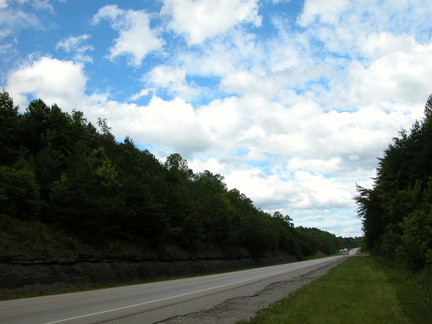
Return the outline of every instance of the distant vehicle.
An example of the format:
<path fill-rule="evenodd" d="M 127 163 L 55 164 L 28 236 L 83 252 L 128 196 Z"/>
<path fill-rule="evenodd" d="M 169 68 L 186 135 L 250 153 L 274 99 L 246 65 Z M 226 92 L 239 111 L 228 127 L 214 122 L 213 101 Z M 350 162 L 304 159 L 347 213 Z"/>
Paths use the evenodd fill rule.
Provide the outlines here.
<path fill-rule="evenodd" d="M 349 250 L 346 248 L 340 250 L 340 255 L 349 255 Z"/>

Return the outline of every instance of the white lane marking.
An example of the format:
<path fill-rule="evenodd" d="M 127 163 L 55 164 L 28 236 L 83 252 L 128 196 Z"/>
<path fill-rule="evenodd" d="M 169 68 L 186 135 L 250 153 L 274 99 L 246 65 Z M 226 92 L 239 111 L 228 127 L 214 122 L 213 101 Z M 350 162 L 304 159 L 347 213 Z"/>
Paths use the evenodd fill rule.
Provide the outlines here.
<path fill-rule="evenodd" d="M 93 313 L 87 314 L 60 320 L 48 322 L 44 324 L 53 324 L 65 322 L 93 316 L 122 310 L 140 306 L 153 303 L 167 300 L 182 297 L 207 291 L 225 287 L 228 286 L 238 284 L 245 282 L 263 278 L 270 277 L 274 277 L 283 273 L 287 272 L 287 269 L 270 275 L 266 275 L 234 282 L 234 283 L 225 284 L 220 286 L 208 288 L 201 290 L 178 295 L 150 301 L 146 302 L 122 307 Z M 289 269 L 292 270 L 298 270 L 304 267 L 300 267 L 297 269 Z M 305 265 L 306 268 L 309 265 Z"/>
<path fill-rule="evenodd" d="M 78 319 L 93 316 L 102 314 L 110 312 L 113 312 L 126 309 L 131 308 L 162 301 L 181 297 L 185 296 L 199 293 L 228 286 L 238 284 L 244 282 L 253 280 L 259 278 L 265 278 L 263 277 L 256 277 L 258 278 L 253 278 L 235 282 L 236 283 L 231 283 L 215 287 L 208 288 L 201 290 L 187 293 L 155 300 L 146 302 L 122 307 L 94 313 L 79 316 L 60 320 L 44 323 L 47 324 L 52 324 L 64 322 Z"/>

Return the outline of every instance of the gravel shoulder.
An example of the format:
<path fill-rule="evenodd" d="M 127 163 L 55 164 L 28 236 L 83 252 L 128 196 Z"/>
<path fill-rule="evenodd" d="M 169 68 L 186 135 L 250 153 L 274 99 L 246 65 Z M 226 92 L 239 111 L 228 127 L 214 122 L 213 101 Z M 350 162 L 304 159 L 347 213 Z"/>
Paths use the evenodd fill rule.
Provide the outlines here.
<path fill-rule="evenodd" d="M 266 308 L 284 298 L 302 286 L 313 281 L 326 273 L 332 268 L 343 262 L 347 258 L 341 258 L 340 261 L 326 265 L 318 269 L 292 279 L 288 281 L 281 281 L 269 285 L 264 289 L 251 296 L 238 297 L 230 299 L 210 309 L 194 313 L 170 318 L 166 320 L 158 322 L 165 324 L 194 324 L 198 323 L 205 324 L 233 324 L 241 320 L 248 320 L 255 316 L 257 312 Z"/>

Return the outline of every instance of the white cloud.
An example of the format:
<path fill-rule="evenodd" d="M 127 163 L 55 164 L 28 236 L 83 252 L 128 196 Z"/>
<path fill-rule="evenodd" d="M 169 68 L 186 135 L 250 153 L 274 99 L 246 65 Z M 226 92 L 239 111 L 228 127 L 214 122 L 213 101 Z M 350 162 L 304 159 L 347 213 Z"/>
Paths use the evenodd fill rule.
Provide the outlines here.
<path fill-rule="evenodd" d="M 49 57 L 42 57 L 37 60 L 19 68 L 8 75 L 7 89 L 17 104 L 25 106 L 32 97 L 41 98 L 49 104 L 57 103 L 61 107 L 67 110 L 70 110 L 81 106 L 84 95 L 87 79 L 84 73 L 83 64 L 60 60 Z"/>
<path fill-rule="evenodd" d="M 251 93 L 255 95 L 261 95 L 267 98 L 271 98 L 277 95 L 281 90 L 281 84 L 279 83 L 277 78 L 259 75 L 256 75 L 250 72 L 246 71 L 242 71 L 229 74 L 224 78 L 222 80 L 220 84 L 221 87 L 224 91 L 243 95 L 247 95 Z"/>
<path fill-rule="evenodd" d="M 350 0 L 327 0 L 324 2 L 320 0 L 306 0 L 304 6 L 303 12 L 299 19 L 299 24 L 304 27 L 305 27 L 316 20 L 318 20 L 323 23 L 334 24 L 338 22 L 341 14 L 347 9 L 350 4 Z"/>
<path fill-rule="evenodd" d="M 10 30 L 14 32 L 22 29 L 29 28 L 42 29 L 43 25 L 38 16 L 33 13 L 29 13 L 19 9 L 5 7 L 0 9 L 0 27 L 4 30 Z"/>
<path fill-rule="evenodd" d="M 289 160 L 286 165 L 286 169 L 290 172 L 294 172 L 297 170 L 307 170 L 313 174 L 336 174 L 340 169 L 340 163 L 342 162 L 340 157 L 335 156 L 327 160 L 319 159 L 305 159 L 298 157 L 294 157 Z"/>
<path fill-rule="evenodd" d="M 54 12 L 53 8 L 52 3 L 57 1 L 61 2 L 65 2 L 67 0 L 15 0 L 0 0 L 0 9 L 2 9 L 11 6 L 18 5 L 22 5 L 28 3 L 34 8 L 38 10 L 46 10 L 52 13 Z"/>
<path fill-rule="evenodd" d="M 73 37 L 75 36 L 71 36 L 63 40 L 56 45 L 56 49 L 62 49 L 68 53 L 74 53 L 74 59 L 79 62 L 93 62 L 93 59 L 89 56 L 84 53 L 94 50 L 94 47 L 90 45 L 82 45 L 82 43 L 86 41 L 90 38 L 90 34 L 82 34 L 84 35 Z"/>
<path fill-rule="evenodd" d="M 432 70 L 432 43 L 420 44 L 411 37 L 407 36 L 396 36 L 386 33 L 372 33 L 365 39 L 360 40 L 359 47 L 370 59 L 367 65 L 362 64 L 359 62 L 352 62 L 348 70 L 349 74 L 349 82 L 348 86 L 351 90 L 349 94 L 354 103 L 370 104 L 371 102 L 384 101 L 390 101 L 407 104 L 415 104 L 421 102 L 425 102 L 432 89 L 432 81 L 430 77 Z"/>
<path fill-rule="evenodd" d="M 262 48 L 261 43 L 257 41 L 256 36 L 243 30 L 233 29 L 226 35 L 214 38 L 209 42 L 189 48 L 181 48 L 175 54 L 172 64 L 180 66 L 187 71 L 187 75 L 193 75 L 209 77 L 225 77 L 229 74 L 248 70 L 256 68 L 258 73 L 264 62 L 268 59 L 267 52 Z"/>
<path fill-rule="evenodd" d="M 173 0 L 164 0 L 164 5 L 162 9 L 162 13 L 171 17 L 169 24 L 172 29 L 177 33 L 185 35 L 190 45 L 201 43 L 207 39 L 223 33 L 229 29 L 240 23 L 245 22 L 251 23 L 256 26 L 261 25 L 261 18 L 258 14 L 258 0 L 183 0 L 179 1 Z"/>
<path fill-rule="evenodd" d="M 387 32 L 373 32 L 365 36 L 364 34 L 358 41 L 358 45 L 359 49 L 366 57 L 371 59 L 375 59 L 379 58 L 383 56 L 391 55 L 407 51 L 408 50 L 415 50 L 419 45 L 413 37 L 408 35 L 395 35 L 391 33 Z"/>
<path fill-rule="evenodd" d="M 138 106 L 134 104 L 123 104 L 112 101 L 105 102 L 93 107 L 92 110 L 96 111 L 100 114 L 104 112 L 109 112 L 110 119 L 114 134 L 119 138 L 123 138 L 128 135 L 140 143 L 150 144 L 165 148 L 172 152 L 178 152 L 186 157 L 192 156 L 194 152 L 202 152 L 213 146 L 205 129 L 201 126 L 197 118 L 193 107 L 180 98 L 176 98 L 170 101 L 166 101 L 158 97 L 153 97 L 147 106 Z"/>
<path fill-rule="evenodd" d="M 32 28 L 43 29 L 47 27 L 47 24 L 42 22 L 38 15 L 24 6 L 28 3 L 35 9 L 40 12 L 43 11 L 47 11 L 51 14 L 55 14 L 52 3 L 57 1 L 61 2 L 65 2 L 65 0 L 21 0 L 17 1 L 5 0 L 0 0 L 0 27 L 5 26 L 10 30 L 17 31 L 26 28 Z"/>
<path fill-rule="evenodd" d="M 147 96 L 153 92 L 155 92 L 155 89 L 147 88 L 143 88 L 145 89 L 139 90 L 141 91 L 135 94 L 130 97 L 130 100 L 133 101 L 137 100 L 142 97 Z"/>
<path fill-rule="evenodd" d="M 160 65 L 162 66 L 157 66 L 150 71 L 145 77 L 148 83 L 152 85 L 154 88 L 158 88 L 167 90 L 170 94 L 178 95 L 187 100 L 189 100 L 199 95 L 198 89 L 188 84 L 186 80 L 186 70 L 179 68 L 175 68 L 164 65 Z"/>
<path fill-rule="evenodd" d="M 254 168 L 249 168 L 251 169 L 237 170 L 232 172 L 225 177 L 225 179 L 229 188 L 237 188 L 248 197 L 253 197 L 255 203 L 259 203 L 262 201 L 267 201 L 268 198 L 274 196 L 275 188 L 271 185 L 270 178 L 264 175 L 260 169 Z"/>
<path fill-rule="evenodd" d="M 223 174 L 229 188 L 237 188 L 248 196 L 252 198 L 256 205 L 270 212 L 280 209 L 289 214 L 294 210 L 349 208 L 351 212 L 346 212 L 345 219 L 352 219 L 355 209 L 353 198 L 355 194 L 355 182 L 365 185 L 370 185 L 378 157 L 396 134 L 396 129 L 401 125 L 410 126 L 414 119 L 396 109 L 387 112 L 388 107 L 380 107 L 368 106 L 353 112 L 325 111 L 319 104 L 312 102 L 299 103 L 291 107 L 285 107 L 264 99 L 250 96 L 244 98 L 233 97 L 214 101 L 207 105 L 199 108 L 197 112 L 200 123 L 212 137 L 215 148 L 207 162 L 194 160 L 192 165 L 194 169 L 199 171 L 206 169 Z M 247 147 L 246 153 L 236 157 L 232 153 Z"/>
<path fill-rule="evenodd" d="M 371 2 L 365 1 L 331 0 L 324 2 L 317 0 L 306 0 L 303 10 L 297 21 L 299 25 L 305 28 L 304 33 L 315 40 L 322 42 L 320 50 L 326 50 L 347 55 L 352 58 L 356 58 L 358 54 L 356 48 L 358 40 L 372 33 L 389 33 L 397 36 L 411 34 L 420 42 L 429 42 L 431 29 L 427 18 L 432 12 L 432 4 L 429 0 L 401 1 L 387 0 Z"/>
<path fill-rule="evenodd" d="M 333 178 L 327 178 L 321 174 L 314 174 L 308 171 L 297 171 L 294 178 L 296 185 L 302 187 L 303 191 L 302 195 L 302 200 L 292 206 L 292 208 L 326 208 L 349 207 L 353 206 L 352 194 L 344 188 L 340 182 L 338 182 Z"/>
<path fill-rule="evenodd" d="M 118 56 L 126 55 L 127 56 L 132 56 L 132 59 L 128 63 L 134 66 L 139 66 L 147 55 L 151 52 L 159 49 L 163 46 L 163 41 L 155 35 L 155 34 L 150 28 L 150 19 L 148 14 L 144 11 L 124 10 L 117 7 L 117 5 L 107 5 L 99 10 L 97 14 L 93 18 L 93 24 L 97 24 L 104 20 L 108 20 L 112 23 L 112 28 L 118 32 L 119 36 L 115 41 L 115 45 L 110 48 L 110 53 L 108 57 L 111 61 Z"/>
<path fill-rule="evenodd" d="M 22 0 L 18 1 L 0 0 L 0 56 L 0 64 L 3 63 L 7 68 L 19 55 L 17 48 L 20 43 L 20 33 L 30 30 L 37 31 L 45 31 L 53 27 L 52 22 L 43 20 L 42 15 L 45 12 L 49 12 L 51 18 L 55 13 L 52 6 L 53 1 L 45 0 Z M 28 7 L 27 3 L 37 11 L 34 12 Z M 4 81 L 6 79 L 4 73 L 0 80 Z M 57 0 L 62 2 L 64 0 Z"/>
<path fill-rule="evenodd" d="M 283 181 L 284 173 L 267 174 L 258 168 L 241 169 L 233 170 L 226 175 L 225 179 L 229 188 L 237 188 L 247 196 L 252 198 L 257 206 L 269 211 L 269 212 L 280 209 L 286 210 L 291 209 L 311 209 L 316 208 L 320 209 L 341 208 L 352 208 L 354 205 L 353 197 L 354 185 L 351 183 L 349 188 L 335 178 L 327 178 L 321 174 L 314 174 L 307 171 L 298 170 L 293 173 Z"/>
<path fill-rule="evenodd" d="M 113 129 L 113 133 L 120 139 L 126 136 L 130 136 L 141 143 L 148 143 L 152 145 L 158 145 L 180 153 L 189 156 L 195 152 L 201 152 L 213 146 L 207 132 L 200 124 L 193 107 L 182 99 L 176 98 L 171 101 L 166 101 L 158 97 L 153 97 L 148 106 L 139 106 L 135 104 L 127 104 L 108 100 L 107 96 L 95 94 L 85 95 L 87 79 L 84 73 L 84 64 L 55 59 L 48 57 L 42 57 L 12 72 L 8 76 L 7 89 L 15 103 L 24 107 L 34 98 L 41 98 L 49 105 L 56 103 L 64 110 L 69 111 L 76 109 L 83 111 L 88 119 L 94 122 L 99 118 L 106 118 Z"/>
<path fill-rule="evenodd" d="M 4 56 L 1 59 L 5 61 L 9 61 L 11 59 L 6 58 L 8 53 L 12 57 L 16 55 L 16 51 L 14 47 L 17 43 L 17 39 L 13 36 L 11 31 L 9 30 L 0 30 L 0 55 Z M 8 38 L 11 36 L 11 39 Z"/>
<path fill-rule="evenodd" d="M 46 10 L 52 13 L 54 13 L 52 2 L 56 2 L 52 0 L 20 0 L 21 4 L 22 3 L 30 2 L 31 6 L 38 10 Z M 64 2 L 67 0 L 55 0 L 60 2 Z"/>
<path fill-rule="evenodd" d="M 348 237 L 361 236 L 359 229 L 361 226 L 361 220 L 357 218 L 353 218 L 352 215 L 356 213 L 355 208 L 340 208 L 336 209 L 306 209 L 302 210 L 300 209 L 290 210 L 289 213 L 295 220 L 294 222 L 295 226 L 313 227 L 317 227 L 316 223 L 321 225 L 317 228 L 331 232 L 338 236 Z"/>

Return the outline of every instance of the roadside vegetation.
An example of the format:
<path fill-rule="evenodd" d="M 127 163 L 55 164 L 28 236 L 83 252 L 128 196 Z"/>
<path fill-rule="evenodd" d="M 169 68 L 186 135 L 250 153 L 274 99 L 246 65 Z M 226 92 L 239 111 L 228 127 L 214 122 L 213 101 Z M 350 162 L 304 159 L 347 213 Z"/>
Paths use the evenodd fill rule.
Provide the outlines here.
<path fill-rule="evenodd" d="M 65 113 L 56 105 L 48 106 L 40 99 L 33 100 L 21 114 L 7 91 L 0 94 L 0 225 L 0 256 L 3 261 L 18 254 L 21 258 L 33 254 L 53 256 L 60 253 L 92 253 L 138 255 L 145 259 L 228 258 L 288 255 L 298 260 L 314 255 L 319 251 L 330 255 L 341 248 L 358 246 L 362 238 L 343 238 L 315 228 L 295 227 L 290 217 L 277 211 L 270 214 L 255 207 L 250 199 L 236 189 L 228 190 L 221 175 L 207 171 L 196 173 L 188 167 L 187 160 L 177 153 L 170 154 L 163 163 L 148 151 L 138 149 L 131 138 L 126 137 L 122 143 L 115 140 L 106 121 L 100 119 L 96 126 L 86 120 L 82 112 Z"/>
<path fill-rule="evenodd" d="M 379 164 L 372 188 L 365 188 L 358 186 L 358 195 L 356 199 L 359 207 L 358 212 L 363 221 L 363 226 L 365 234 L 365 248 L 373 253 L 414 271 L 419 271 L 432 266 L 432 95 L 428 98 L 424 111 L 424 118 L 414 123 L 410 131 L 402 130 L 384 152 L 383 157 L 379 159 Z"/>
<path fill-rule="evenodd" d="M 335 268 L 331 269 L 329 273 L 308 284 L 291 294 L 286 298 L 260 313 L 253 320 L 238 322 L 242 324 L 321 323 L 357 323 L 361 324 L 368 323 L 432 323 L 432 303 L 430 294 L 424 289 L 424 283 L 421 275 L 383 265 L 380 261 L 373 257 L 363 256 L 350 258 Z"/>
<path fill-rule="evenodd" d="M 329 274 L 300 289 L 284 300 L 265 311 L 248 323 L 258 324 L 265 323 L 432 323 L 432 94 L 426 102 L 423 120 L 415 122 L 410 131 L 402 130 L 382 154 L 372 188 L 357 186 L 358 194 L 355 198 L 358 205 L 358 215 L 362 219 L 365 236 L 363 249 L 371 252 L 372 257 L 353 257 L 337 267 L 331 270 Z"/>

